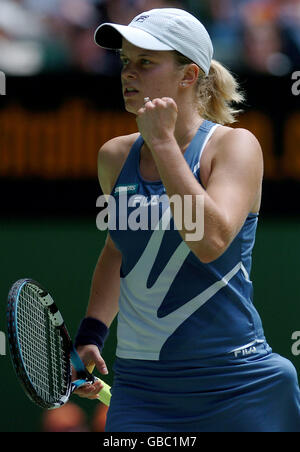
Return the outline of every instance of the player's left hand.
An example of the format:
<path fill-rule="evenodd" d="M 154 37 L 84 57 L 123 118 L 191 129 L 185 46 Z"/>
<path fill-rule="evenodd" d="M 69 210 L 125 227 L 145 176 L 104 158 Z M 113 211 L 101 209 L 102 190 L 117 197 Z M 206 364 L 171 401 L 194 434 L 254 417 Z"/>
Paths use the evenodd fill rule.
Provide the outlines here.
<path fill-rule="evenodd" d="M 141 108 L 139 110 L 136 118 L 139 130 L 144 140 L 150 149 L 154 146 L 159 145 L 174 139 L 174 134 L 178 111 L 176 103 L 172 98 L 164 97 L 150 100 Z"/>
<path fill-rule="evenodd" d="M 99 372 L 103 374 L 107 374 L 108 373 L 105 362 L 101 356 L 98 347 L 92 344 L 89 345 L 79 346 L 77 351 L 84 364 L 88 366 L 92 365 L 92 370 L 95 365 Z M 102 382 L 97 378 L 93 384 L 87 383 L 77 388 L 74 393 L 81 397 L 91 399 L 98 399 L 98 394 L 103 387 Z M 72 374 L 73 380 L 76 380 L 77 378 L 75 369 L 72 366 Z"/>

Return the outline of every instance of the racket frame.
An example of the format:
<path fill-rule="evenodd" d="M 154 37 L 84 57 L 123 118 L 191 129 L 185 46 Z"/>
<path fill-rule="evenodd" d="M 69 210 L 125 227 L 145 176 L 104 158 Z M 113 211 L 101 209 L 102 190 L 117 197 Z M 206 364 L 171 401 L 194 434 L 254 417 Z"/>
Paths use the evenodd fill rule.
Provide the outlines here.
<path fill-rule="evenodd" d="M 69 334 L 60 312 L 49 293 L 39 283 L 32 279 L 28 278 L 24 278 L 15 282 L 11 288 L 8 295 L 7 312 L 7 330 L 10 353 L 12 363 L 18 378 L 27 396 L 36 404 L 42 408 L 47 409 L 57 408 L 63 405 L 68 401 L 71 394 L 78 386 L 72 382 L 72 374 L 71 361 L 75 360 L 75 369 L 77 373 L 77 378 L 83 382 L 90 383 L 94 382 L 95 377 L 87 371 L 74 348 Z M 37 287 L 40 291 L 39 298 L 44 299 L 43 306 L 50 311 L 50 320 L 59 333 L 62 342 L 63 356 L 66 367 L 65 371 L 66 375 L 65 384 L 66 382 L 66 389 L 65 393 L 60 399 L 53 403 L 45 401 L 37 392 L 25 366 L 19 341 L 18 332 L 18 305 L 20 293 L 26 284 L 31 284 Z"/>

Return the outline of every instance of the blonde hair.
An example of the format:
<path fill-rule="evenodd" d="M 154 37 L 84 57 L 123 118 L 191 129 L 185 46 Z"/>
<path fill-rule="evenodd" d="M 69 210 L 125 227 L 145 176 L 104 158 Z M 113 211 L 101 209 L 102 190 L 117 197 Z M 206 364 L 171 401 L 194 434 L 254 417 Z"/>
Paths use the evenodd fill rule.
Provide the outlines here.
<path fill-rule="evenodd" d="M 241 92 L 238 82 L 228 69 L 216 60 L 212 60 L 209 74 L 206 76 L 204 72 L 200 69 L 200 74 L 196 85 L 197 95 L 196 99 L 198 112 L 203 118 L 223 125 L 226 124 L 231 124 L 237 121 L 236 117 L 242 110 L 236 108 L 231 104 L 237 104 L 242 103 L 245 99 L 244 93 Z M 193 62 L 175 50 L 175 56 L 177 64 L 181 67 L 188 64 L 192 64 Z"/>

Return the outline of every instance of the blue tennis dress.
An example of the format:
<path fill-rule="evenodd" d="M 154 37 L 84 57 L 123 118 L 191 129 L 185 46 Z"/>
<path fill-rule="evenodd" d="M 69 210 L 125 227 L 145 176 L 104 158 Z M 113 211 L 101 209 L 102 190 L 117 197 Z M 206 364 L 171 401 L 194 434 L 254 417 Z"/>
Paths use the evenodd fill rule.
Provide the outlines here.
<path fill-rule="evenodd" d="M 121 279 L 117 335 L 117 346 L 111 404 L 107 416 L 106 431 L 111 432 L 300 432 L 300 394 L 296 370 L 290 361 L 273 352 L 266 341 L 260 317 L 253 304 L 253 289 L 250 277 L 252 250 L 254 246 L 258 215 L 250 213 L 241 230 L 223 255 L 211 263 L 202 263 L 181 238 L 170 213 L 170 204 L 161 181 L 150 182 L 143 179 L 140 173 L 140 153 L 143 140 L 140 136 L 131 149 L 111 194 L 113 208 L 109 223 L 110 236 L 122 254 Z M 200 166 L 202 150 L 218 125 L 208 121 L 204 121 L 184 154 L 191 171 L 200 183 Z"/>

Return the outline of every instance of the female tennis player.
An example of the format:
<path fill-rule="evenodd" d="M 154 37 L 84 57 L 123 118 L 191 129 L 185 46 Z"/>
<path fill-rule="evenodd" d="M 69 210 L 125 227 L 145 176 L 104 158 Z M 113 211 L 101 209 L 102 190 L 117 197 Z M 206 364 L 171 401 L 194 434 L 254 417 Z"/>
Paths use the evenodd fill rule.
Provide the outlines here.
<path fill-rule="evenodd" d="M 99 153 L 99 178 L 103 192 L 114 199 L 116 227 L 110 227 L 106 243 L 95 269 L 86 317 L 81 323 L 75 340 L 78 351 L 86 364 L 94 363 L 100 373 L 108 373 L 101 352 L 113 319 L 118 314 L 117 346 L 111 404 L 107 416 L 106 431 L 199 432 L 300 432 L 300 395 L 296 371 L 291 362 L 273 352 L 266 341 L 260 317 L 253 304 L 250 274 L 252 252 L 260 207 L 263 170 L 262 152 L 258 141 L 248 130 L 230 127 L 237 113 L 231 104 L 243 101 L 237 83 L 227 69 L 212 59 L 213 47 L 207 31 L 195 17 L 180 9 L 165 8 L 148 11 L 134 18 L 129 25 L 103 24 L 96 30 L 95 39 L 102 48 L 119 49 L 123 64 L 122 85 L 126 110 L 136 116 L 139 133 L 118 137 L 104 144 Z M 94 398 L 102 384 L 98 383 L 77 391 L 80 396 Z M 139 228 L 130 227 L 129 217 L 134 213 L 139 216 L 145 220 Z M 204 233 L 197 240 L 189 225 L 199 226 L 203 221 Z M 170 200 L 182 200 L 183 214 L 175 212 L 177 205 Z M 154 208 L 160 202 L 159 219 L 153 222 Z M 184 214 L 190 210 L 194 222 L 186 224 Z"/>

